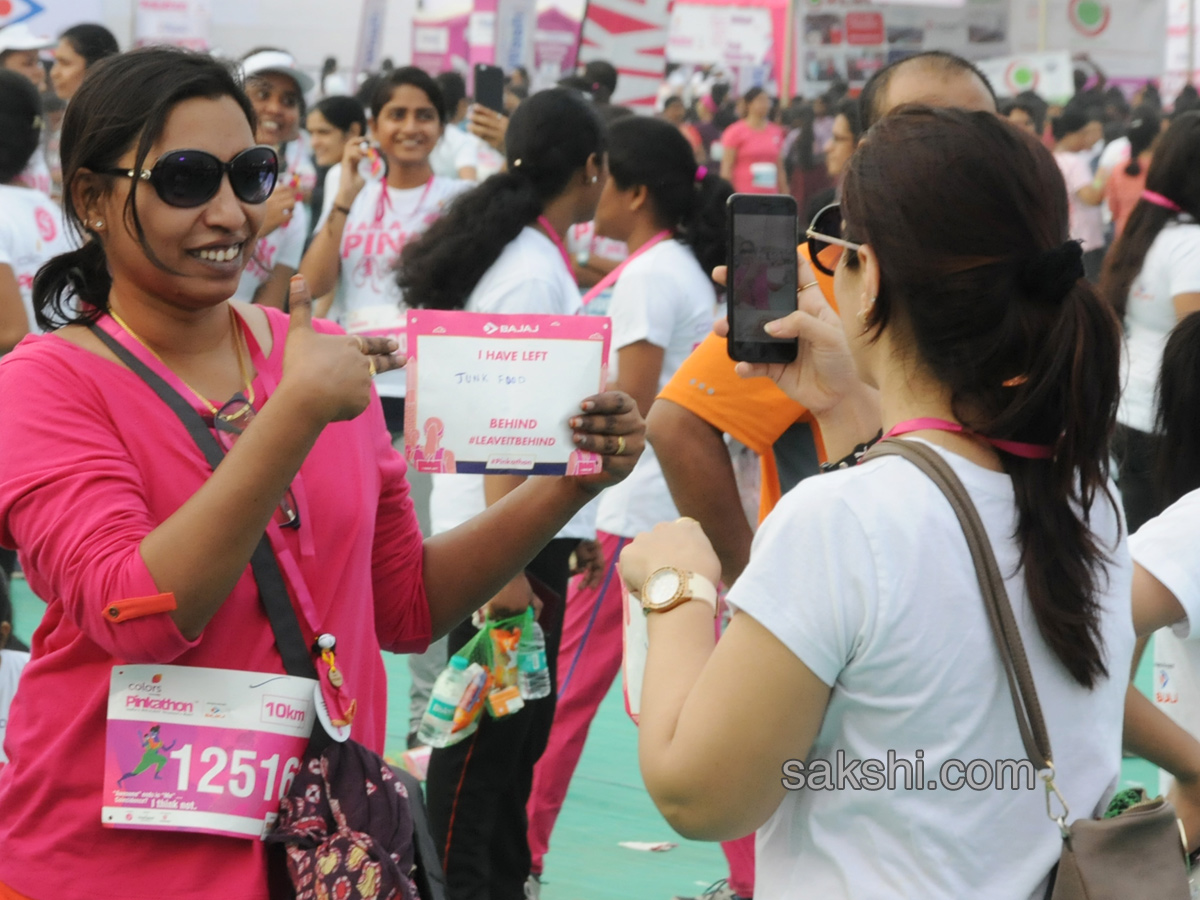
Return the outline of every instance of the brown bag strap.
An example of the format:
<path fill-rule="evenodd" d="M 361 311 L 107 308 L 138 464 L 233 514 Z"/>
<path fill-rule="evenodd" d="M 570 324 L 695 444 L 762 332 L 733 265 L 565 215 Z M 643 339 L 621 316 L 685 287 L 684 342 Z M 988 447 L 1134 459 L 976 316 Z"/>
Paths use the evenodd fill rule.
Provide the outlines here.
<path fill-rule="evenodd" d="M 1046 769 L 1052 758 L 1050 744 L 1028 661 L 1010 601 L 984 526 L 968 493 L 948 463 L 935 451 L 923 443 L 896 439 L 885 439 L 874 446 L 863 457 L 862 462 L 885 455 L 901 456 L 922 470 L 942 491 L 960 521 L 974 564 L 985 605 L 1009 685 L 1018 724 L 1028 759 L 1040 770 Z"/>

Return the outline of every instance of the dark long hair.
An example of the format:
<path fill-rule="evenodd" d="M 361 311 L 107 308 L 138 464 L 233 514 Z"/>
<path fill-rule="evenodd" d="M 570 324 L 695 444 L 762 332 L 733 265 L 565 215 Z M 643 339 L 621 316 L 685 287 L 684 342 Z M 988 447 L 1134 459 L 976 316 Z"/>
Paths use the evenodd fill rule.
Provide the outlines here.
<path fill-rule="evenodd" d="M 1200 313 L 1192 313 L 1179 322 L 1169 336 L 1164 349 L 1157 391 L 1157 453 L 1156 476 L 1158 499 L 1163 507 L 1170 505 L 1186 494 L 1200 487 Z"/>
<path fill-rule="evenodd" d="M 42 105 L 37 89 L 25 76 L 10 70 L 0 69 L 0 184 L 5 184 L 17 177 L 26 167 L 30 159 L 38 147 L 42 130 Z"/>
<path fill-rule="evenodd" d="M 1157 146 L 1147 173 L 1145 190 L 1160 194 L 1176 204 L 1194 218 L 1200 220 L 1200 111 L 1176 116 Z M 1131 211 L 1124 230 L 1106 257 L 1101 276 L 1100 293 L 1122 319 L 1125 315 L 1131 286 L 1141 270 L 1147 253 L 1162 229 L 1179 214 L 1174 211 L 1141 199 Z"/>
<path fill-rule="evenodd" d="M 75 51 L 85 60 L 85 68 L 89 68 L 101 60 L 120 52 L 118 42 L 112 33 L 103 25 L 92 23 L 82 23 L 67 29 L 61 35 L 61 39 L 67 40 Z"/>
<path fill-rule="evenodd" d="M 397 281 L 407 303 L 416 307 L 459 310 L 506 246 L 541 215 L 547 203 L 565 191 L 571 179 L 593 156 L 602 159 L 606 146 L 604 125 L 593 108 L 579 93 L 568 89 L 551 89 L 536 93 L 518 107 L 510 121 L 506 136 L 507 171 L 496 174 L 454 200 L 446 212 L 419 239 L 406 245 L 398 262 Z"/>
<path fill-rule="evenodd" d="M 172 48 L 150 47 L 106 58 L 92 68 L 66 110 L 60 144 L 63 180 L 62 206 L 66 222 L 84 241 L 80 248 L 51 259 L 35 275 L 32 291 L 36 320 L 44 330 L 90 322 L 107 310 L 111 279 L 102 243 L 74 205 L 73 185 L 82 168 L 94 172 L 113 168 L 130 147 L 136 147 L 136 158 L 130 169 L 143 170 L 151 147 L 162 132 L 174 107 L 188 99 L 232 97 L 243 111 L 253 131 L 256 115 L 230 67 L 209 56 Z M 142 179 L 133 179 L 124 211 L 145 253 L 156 265 L 160 264 L 148 246 L 135 201 Z"/>
<path fill-rule="evenodd" d="M 348 132 L 353 124 L 359 124 L 359 137 L 366 135 L 367 129 L 366 112 L 357 99 L 348 96 L 334 95 L 322 99 L 314 105 L 313 111 L 318 112 L 333 126 L 343 132 Z"/>
<path fill-rule="evenodd" d="M 447 121 L 448 113 L 443 93 L 438 81 L 423 70 L 414 66 L 405 66 L 390 71 L 381 77 L 372 94 L 371 105 L 372 118 L 377 120 L 382 110 L 390 101 L 395 90 L 404 85 L 412 86 L 424 92 L 437 112 L 443 127 Z"/>
<path fill-rule="evenodd" d="M 644 117 L 632 116 L 614 123 L 609 130 L 609 175 L 622 190 L 645 185 L 658 225 L 671 229 L 679 240 L 690 247 L 706 274 L 726 262 L 728 239 L 726 201 L 732 193 L 732 186 L 718 175 L 706 170 L 701 179 L 697 180 L 698 169 L 692 149 L 679 130 L 665 121 Z"/>
<path fill-rule="evenodd" d="M 1161 133 L 1161 115 L 1153 107 L 1141 106 L 1134 110 L 1128 129 L 1127 136 L 1130 143 L 1130 159 L 1125 169 L 1125 173 L 1135 177 L 1141 173 L 1140 155 L 1150 149 Z"/>
<path fill-rule="evenodd" d="M 1036 139 L 990 113 L 909 107 L 877 122 L 848 165 L 843 203 L 848 239 L 868 243 L 877 254 L 882 279 L 871 325 L 877 332 L 891 322 L 894 339 L 910 346 L 916 361 L 950 390 L 955 416 L 982 436 L 1055 446 L 1054 459 L 1026 459 L 1001 452 L 1000 459 L 1013 484 L 1018 511 L 1017 538 L 1026 588 L 1041 635 L 1075 680 L 1089 688 L 1106 674 L 1097 598 L 1107 554 L 1087 524 L 1098 494 L 1117 510 L 1107 488 L 1108 442 L 1114 424 L 1119 391 L 1120 330 L 1114 315 L 1083 279 L 1078 244 L 1068 244 L 1069 211 L 1063 178 L 1051 154 Z"/>

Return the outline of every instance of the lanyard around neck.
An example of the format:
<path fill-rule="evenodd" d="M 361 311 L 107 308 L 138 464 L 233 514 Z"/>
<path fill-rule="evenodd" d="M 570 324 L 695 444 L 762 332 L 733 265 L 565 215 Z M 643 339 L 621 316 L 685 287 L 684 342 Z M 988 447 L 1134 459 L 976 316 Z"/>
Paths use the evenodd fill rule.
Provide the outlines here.
<path fill-rule="evenodd" d="M 582 302 L 584 306 L 588 304 L 618 280 L 623 270 L 639 256 L 643 254 L 659 243 L 671 236 L 672 232 L 667 228 L 652 237 L 629 256 L 584 295 Z"/>
<path fill-rule="evenodd" d="M 939 418 L 923 417 L 904 421 L 897 424 L 883 436 L 884 439 L 903 435 L 918 431 L 929 430 L 964 434 L 978 437 L 1000 451 L 1026 459 L 1053 459 L 1055 449 L 1050 445 L 1044 445 L 990 438 L 972 431 L 958 423 Z"/>
<path fill-rule="evenodd" d="M 569 273 L 571 269 L 570 256 L 562 239 L 558 234 L 555 228 L 545 215 L 539 215 L 536 221 L 544 230 L 548 238 L 552 241 L 562 257 L 565 267 Z"/>
<path fill-rule="evenodd" d="M 389 189 L 386 180 L 380 183 L 381 193 L 377 201 L 375 211 L 375 224 L 380 223 L 388 212 L 392 211 L 392 203 Z M 423 206 L 436 176 L 431 176 L 427 181 L 415 207 L 410 216 L 415 220 Z"/>

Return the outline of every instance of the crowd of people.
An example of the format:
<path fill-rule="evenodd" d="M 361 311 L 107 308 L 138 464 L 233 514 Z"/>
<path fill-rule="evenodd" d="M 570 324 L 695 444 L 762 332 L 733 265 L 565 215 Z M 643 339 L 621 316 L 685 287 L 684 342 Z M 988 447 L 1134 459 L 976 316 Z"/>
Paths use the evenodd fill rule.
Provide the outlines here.
<path fill-rule="evenodd" d="M 407 654 L 412 676 L 408 745 L 414 749 L 435 678 L 486 621 L 537 611 L 554 691 L 430 754 L 423 806 L 448 900 L 537 898 L 557 819 L 598 708 L 622 669 L 628 610 L 645 609 L 649 646 L 639 708 L 639 763 L 649 796 L 680 835 L 720 842 L 729 864 L 709 900 L 890 897 L 1045 898 L 1063 840 L 1039 790 L 789 789 L 791 764 L 897 759 L 935 773 L 954 761 L 1021 760 L 1026 752 L 966 541 L 952 506 L 918 468 L 870 449 L 903 438 L 947 463 L 977 508 L 1011 601 L 1055 749 L 1053 777 L 1079 817 L 1102 815 L 1119 780 L 1123 749 L 1169 772 L 1189 852 L 1200 848 L 1200 743 L 1129 684 L 1151 633 L 1179 641 L 1200 622 L 1200 568 L 1187 548 L 1200 503 L 1200 95 L 1188 87 L 1166 108 L 1152 83 L 1128 100 L 1089 62 L 1070 101 L 1054 107 L 1031 92 L 1001 101 L 971 62 L 934 50 L 887 65 L 854 96 L 844 85 L 784 104 L 758 86 L 737 97 L 721 79 L 667 80 L 655 116 L 619 105 L 617 70 L 597 60 L 541 92 L 511 72 L 500 111 L 473 102 L 462 74 L 389 66 L 349 88 L 328 64 L 318 80 L 282 47 L 257 47 L 235 62 L 163 47 L 124 51 L 102 25 L 80 24 L 51 40 L 16 24 L 0 36 L 0 546 L 0 900 L 88 897 L 266 898 L 271 857 L 266 843 L 185 831 L 111 829 L 100 820 L 110 790 L 175 764 L 157 729 L 143 736 L 144 765 L 105 785 L 111 673 L 132 664 L 292 674 L 266 605 L 260 554 L 275 558 L 326 695 L 365 748 L 382 753 L 388 705 L 381 651 Z M 600 454 L 600 472 L 559 477 L 412 472 L 402 452 L 431 436 L 406 430 L 405 316 L 413 309 L 609 318 L 608 383 L 569 419 L 575 447 Z M 801 211 L 797 311 L 765 327 L 799 348 L 791 364 L 734 363 L 725 348 L 730 198 L 734 193 L 791 194 Z M 16 573 L 46 606 L 29 649 L 14 641 L 6 582 Z M 220 466 L 206 458 L 179 403 L 217 439 Z M 392 897 L 416 897 L 408 872 Z"/>

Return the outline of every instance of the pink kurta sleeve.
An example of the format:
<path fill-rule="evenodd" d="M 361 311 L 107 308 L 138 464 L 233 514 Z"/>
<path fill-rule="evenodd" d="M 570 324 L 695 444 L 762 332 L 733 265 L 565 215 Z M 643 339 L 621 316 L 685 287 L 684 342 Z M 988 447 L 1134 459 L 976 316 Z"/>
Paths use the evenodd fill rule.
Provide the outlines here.
<path fill-rule="evenodd" d="M 20 549 L 32 590 L 49 603 L 60 602 L 65 616 L 109 655 L 133 663 L 168 663 L 201 641 L 188 642 L 165 611 L 113 622 L 109 607 L 122 601 L 160 593 L 140 554 L 140 542 L 157 526 L 148 511 L 142 479 L 105 408 L 129 388 L 114 378 L 104 397 L 97 394 L 93 382 L 81 378 L 63 361 L 64 351 L 50 344 L 61 338 L 45 337 L 28 340 L 0 364 L 0 499 L 0 544 Z M 128 402 L 142 402 L 142 398 L 131 396 Z"/>

